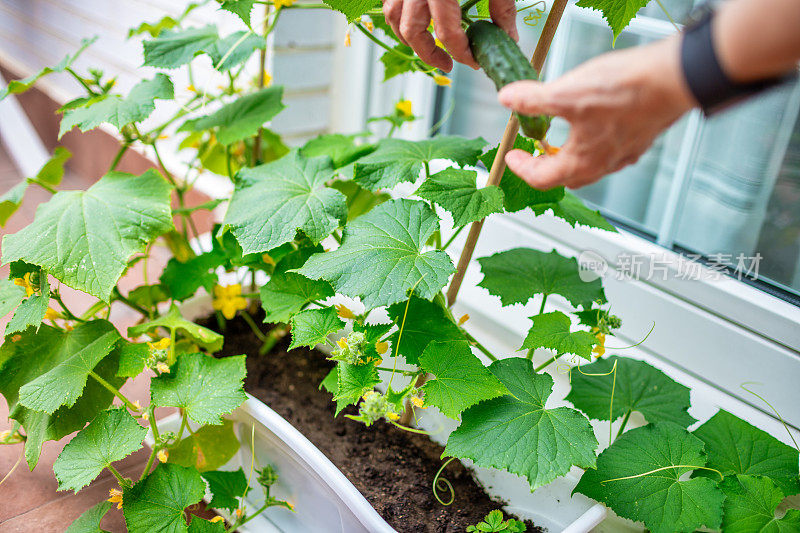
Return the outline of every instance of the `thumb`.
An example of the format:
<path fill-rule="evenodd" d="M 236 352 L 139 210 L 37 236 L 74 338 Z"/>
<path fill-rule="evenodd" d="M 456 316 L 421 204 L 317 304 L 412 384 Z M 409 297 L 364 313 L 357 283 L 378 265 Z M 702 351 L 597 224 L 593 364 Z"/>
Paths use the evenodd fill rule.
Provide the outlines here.
<path fill-rule="evenodd" d="M 502 88 L 498 94 L 498 100 L 502 105 L 525 115 L 545 114 L 550 115 L 562 115 L 565 107 L 554 99 L 552 84 L 529 80 L 525 80 L 509 84 Z"/>

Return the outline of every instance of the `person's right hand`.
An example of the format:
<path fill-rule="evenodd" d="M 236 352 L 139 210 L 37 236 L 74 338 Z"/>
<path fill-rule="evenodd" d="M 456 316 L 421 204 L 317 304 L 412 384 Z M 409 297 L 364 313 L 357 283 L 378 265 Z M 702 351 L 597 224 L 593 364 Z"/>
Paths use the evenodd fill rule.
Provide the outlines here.
<path fill-rule="evenodd" d="M 478 65 L 473 58 L 466 35 L 461 26 L 461 9 L 457 0 L 383 0 L 383 12 L 386 20 L 400 40 L 412 48 L 423 61 L 446 72 L 451 71 L 453 64 L 451 57 L 443 50 L 437 46 L 433 37 L 427 29 L 432 19 L 436 35 L 453 59 L 477 69 Z M 519 39 L 516 24 L 516 9 L 514 0 L 489 0 L 489 8 L 492 20 L 515 40 Z"/>

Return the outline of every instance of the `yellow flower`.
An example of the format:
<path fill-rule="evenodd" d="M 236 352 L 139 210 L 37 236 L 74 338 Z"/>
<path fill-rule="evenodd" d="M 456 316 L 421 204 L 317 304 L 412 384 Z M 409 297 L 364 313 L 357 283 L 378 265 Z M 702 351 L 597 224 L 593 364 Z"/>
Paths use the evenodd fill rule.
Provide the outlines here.
<path fill-rule="evenodd" d="M 109 498 L 106 500 L 112 503 L 117 503 L 117 508 L 121 510 L 122 506 L 123 494 L 121 490 L 113 488 L 109 490 Z"/>
<path fill-rule="evenodd" d="M 419 408 L 425 409 L 424 403 L 423 399 L 415 396 L 410 397 L 410 403 Z"/>
<path fill-rule="evenodd" d="M 214 290 L 215 298 L 212 303 L 212 307 L 216 310 L 221 311 L 224 317 L 229 320 L 234 318 L 238 310 L 246 309 L 247 305 L 247 300 L 241 296 L 241 284 L 235 284 L 227 286 L 215 285 Z"/>
<path fill-rule="evenodd" d="M 137 412 L 138 412 L 142 411 L 142 407 L 140 402 L 141 401 L 137 400 L 133 402 L 133 406 Z"/>
<path fill-rule="evenodd" d="M 268 88 L 271 84 L 273 80 L 273 78 L 271 74 L 265 70 L 264 73 L 264 86 Z"/>
<path fill-rule="evenodd" d="M 470 319 L 470 315 L 469 314 L 465 314 L 459 319 L 458 324 L 459 326 L 464 324 L 465 323 Z"/>
<path fill-rule="evenodd" d="M 388 349 L 388 343 L 383 341 L 382 341 L 375 343 L 375 347 L 376 351 L 379 355 L 383 355 Z"/>
<path fill-rule="evenodd" d="M 30 272 L 26 272 L 22 278 L 18 278 L 13 281 L 15 285 L 24 287 L 26 291 L 26 296 L 30 296 L 35 293 L 35 289 L 32 285 L 30 280 L 31 274 Z"/>
<path fill-rule="evenodd" d="M 156 365 L 156 369 L 160 374 L 170 373 L 170 367 L 165 362 L 161 361 L 158 361 Z"/>
<path fill-rule="evenodd" d="M 543 155 L 552 156 L 550 155 L 555 155 L 560 151 L 560 147 L 550 145 L 545 139 L 541 141 L 535 141 L 535 148 Z"/>
<path fill-rule="evenodd" d="M 337 311 L 337 315 L 341 318 L 346 319 L 351 319 L 355 316 L 349 308 L 342 304 L 337 304 L 335 307 Z"/>
<path fill-rule="evenodd" d="M 266 264 L 272 265 L 274 266 L 276 264 L 274 259 L 269 255 L 269 254 L 266 253 L 262 254 L 262 261 Z"/>
<path fill-rule="evenodd" d="M 16 334 L 11 337 L 11 341 L 13 342 L 17 342 L 22 339 L 22 336 L 18 334 Z"/>
<path fill-rule="evenodd" d="M 447 77 L 443 75 L 435 75 L 433 78 L 435 83 L 440 86 L 450 86 L 451 84 L 451 80 Z"/>
<path fill-rule="evenodd" d="M 167 337 L 164 337 L 155 342 L 147 342 L 148 347 L 152 351 L 158 351 L 165 350 L 169 348 L 171 344 L 171 339 Z"/>
<path fill-rule="evenodd" d="M 273 0 L 273 4 L 276 10 L 283 8 L 281 7 L 286 7 L 290 6 L 294 4 L 295 0 Z"/>
<path fill-rule="evenodd" d="M 413 117 L 412 106 L 412 102 L 409 100 L 401 100 L 396 104 L 395 108 L 401 116 L 406 117 Z"/>
<path fill-rule="evenodd" d="M 224 522 L 224 518 L 223 517 L 218 515 L 211 519 L 210 522 L 214 523 L 223 522 Z"/>
<path fill-rule="evenodd" d="M 348 30 L 345 35 L 344 42 L 344 46 L 346 47 L 350 47 L 351 45 L 351 35 L 349 30 Z"/>
<path fill-rule="evenodd" d="M 373 32 L 374 28 L 374 23 L 371 21 L 366 21 L 364 24 L 367 30 L 371 33 Z"/>
<path fill-rule="evenodd" d="M 235 516 L 236 514 L 237 518 L 241 518 L 242 514 L 243 514 L 243 510 L 241 508 L 237 508 L 235 512 Z"/>
<path fill-rule="evenodd" d="M 144 412 L 142 415 L 142 419 L 145 421 L 149 421 L 149 414 L 148 412 Z"/>
<path fill-rule="evenodd" d="M 166 463 L 169 455 L 167 450 L 163 449 L 162 449 L 157 452 L 157 459 L 162 463 Z"/>
<path fill-rule="evenodd" d="M 44 319 L 53 320 L 61 318 L 61 314 L 49 307 L 48 307 L 45 313 L 44 318 Z"/>
<path fill-rule="evenodd" d="M 186 87 L 186 90 L 192 92 L 196 93 L 198 92 L 194 85 L 192 84 L 191 84 Z"/>
<path fill-rule="evenodd" d="M 346 337 L 342 337 L 336 341 L 336 344 L 342 349 L 346 349 L 347 347 L 347 342 Z"/>
<path fill-rule="evenodd" d="M 400 418 L 399 415 L 393 412 L 387 412 L 386 415 L 386 417 L 393 421 L 396 421 Z"/>
<path fill-rule="evenodd" d="M 599 328 L 595 335 L 598 342 L 596 346 L 592 350 L 596 357 L 600 357 L 605 354 L 605 349 L 604 345 L 605 341 L 605 334 L 599 331 Z M 592 330 L 597 329 L 596 327 Z"/>

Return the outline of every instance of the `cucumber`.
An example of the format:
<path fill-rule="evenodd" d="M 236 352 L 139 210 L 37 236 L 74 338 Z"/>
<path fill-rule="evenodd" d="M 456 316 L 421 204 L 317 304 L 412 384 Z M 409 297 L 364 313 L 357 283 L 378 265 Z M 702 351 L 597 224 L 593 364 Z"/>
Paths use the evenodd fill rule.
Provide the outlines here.
<path fill-rule="evenodd" d="M 472 53 L 477 62 L 491 80 L 495 83 L 497 90 L 512 82 L 529 79 L 538 80 L 538 74 L 524 55 L 519 47 L 507 33 L 493 23 L 485 20 L 481 20 L 470 24 L 466 31 Z M 526 136 L 542 141 L 549 128 L 551 118 L 545 115 L 529 116 L 516 113 L 522 130 Z"/>

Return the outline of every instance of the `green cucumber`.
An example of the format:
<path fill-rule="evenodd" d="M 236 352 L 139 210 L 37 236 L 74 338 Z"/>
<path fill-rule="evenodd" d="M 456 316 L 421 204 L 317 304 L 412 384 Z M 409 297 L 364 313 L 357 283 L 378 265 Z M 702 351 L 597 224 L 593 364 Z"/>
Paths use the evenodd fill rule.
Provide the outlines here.
<path fill-rule="evenodd" d="M 523 80 L 538 80 L 538 74 L 524 55 L 519 47 L 507 33 L 493 23 L 485 20 L 481 20 L 470 24 L 466 31 L 472 53 L 477 62 L 491 80 L 495 83 L 497 90 L 512 82 Z M 516 113 L 522 130 L 526 136 L 542 141 L 549 128 L 551 117 L 543 115 L 529 116 Z"/>

